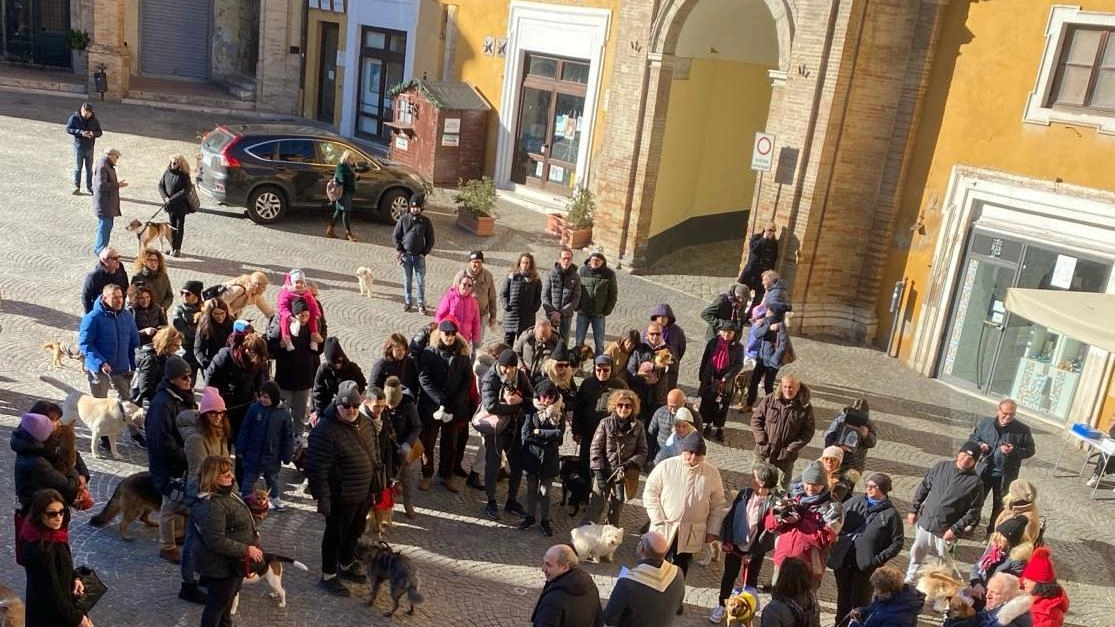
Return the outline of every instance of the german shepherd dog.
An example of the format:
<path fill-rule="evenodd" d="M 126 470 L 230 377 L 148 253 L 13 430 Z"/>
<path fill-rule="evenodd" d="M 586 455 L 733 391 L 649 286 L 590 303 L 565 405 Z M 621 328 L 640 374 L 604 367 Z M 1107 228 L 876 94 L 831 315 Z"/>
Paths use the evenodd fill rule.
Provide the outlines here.
<path fill-rule="evenodd" d="M 371 583 L 371 593 L 368 606 L 373 606 L 381 586 L 386 580 L 390 585 L 390 594 L 393 600 L 393 607 L 383 616 L 390 617 L 398 610 L 402 596 L 406 595 L 410 603 L 409 615 L 413 615 L 415 606 L 424 602 L 424 597 L 419 590 L 419 580 L 416 565 L 409 558 L 394 550 L 385 542 L 361 538 L 357 545 L 356 560 L 362 564 Z"/>
<path fill-rule="evenodd" d="M 286 592 L 282 585 L 282 579 L 283 563 L 288 563 L 303 571 L 308 571 L 307 566 L 298 560 L 284 556 L 265 552 L 260 562 L 248 562 L 247 567 L 251 570 L 245 575 L 244 584 L 250 584 L 265 581 L 271 589 L 268 597 L 279 600 L 278 608 L 286 608 Z M 239 595 L 237 593 L 232 602 L 230 614 L 235 615 L 238 609 Z"/>
<path fill-rule="evenodd" d="M 89 520 L 89 524 L 100 529 L 113 520 L 117 514 L 123 514 L 119 529 L 120 537 L 129 542 L 132 538 L 126 534 L 128 526 L 138 518 L 142 522 L 149 527 L 157 527 L 158 523 L 151 519 L 150 515 L 160 509 L 162 497 L 154 487 L 150 472 L 144 471 L 129 475 L 117 485 L 110 499 L 101 511 Z"/>
<path fill-rule="evenodd" d="M 591 491 L 591 480 L 584 475 L 579 456 L 575 455 L 564 455 L 559 458 L 559 475 L 561 479 L 562 493 L 561 505 L 570 507 L 570 518 L 574 518 L 582 507 L 587 507 Z"/>

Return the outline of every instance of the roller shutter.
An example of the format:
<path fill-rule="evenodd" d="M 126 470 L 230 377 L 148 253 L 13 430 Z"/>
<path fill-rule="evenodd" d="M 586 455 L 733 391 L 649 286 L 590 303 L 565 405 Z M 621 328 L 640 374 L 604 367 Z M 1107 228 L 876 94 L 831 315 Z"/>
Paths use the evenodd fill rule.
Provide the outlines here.
<path fill-rule="evenodd" d="M 140 66 L 142 74 L 204 79 L 209 78 L 209 40 L 211 7 L 211 0 L 140 0 Z"/>

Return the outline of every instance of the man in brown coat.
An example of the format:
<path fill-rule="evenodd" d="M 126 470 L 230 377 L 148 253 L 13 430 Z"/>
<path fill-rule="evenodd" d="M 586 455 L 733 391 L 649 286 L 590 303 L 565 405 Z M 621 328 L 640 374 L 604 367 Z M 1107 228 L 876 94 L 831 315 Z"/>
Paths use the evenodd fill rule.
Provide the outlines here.
<path fill-rule="evenodd" d="M 781 470 L 778 487 L 781 491 L 786 490 L 795 463 L 801 450 L 809 443 L 815 433 L 815 424 L 809 389 L 793 375 L 787 375 L 782 378 L 777 392 L 764 397 L 753 411 L 751 425 L 756 445 L 756 457 Z"/>

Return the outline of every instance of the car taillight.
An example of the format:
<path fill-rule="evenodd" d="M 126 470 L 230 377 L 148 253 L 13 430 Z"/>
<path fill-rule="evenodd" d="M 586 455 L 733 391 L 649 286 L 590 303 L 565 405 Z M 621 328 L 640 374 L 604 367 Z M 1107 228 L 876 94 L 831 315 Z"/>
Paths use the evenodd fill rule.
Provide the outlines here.
<path fill-rule="evenodd" d="M 221 150 L 220 155 L 221 165 L 226 168 L 238 168 L 241 166 L 240 161 L 230 154 L 229 153 L 230 149 L 237 143 L 237 139 L 230 142 Z"/>

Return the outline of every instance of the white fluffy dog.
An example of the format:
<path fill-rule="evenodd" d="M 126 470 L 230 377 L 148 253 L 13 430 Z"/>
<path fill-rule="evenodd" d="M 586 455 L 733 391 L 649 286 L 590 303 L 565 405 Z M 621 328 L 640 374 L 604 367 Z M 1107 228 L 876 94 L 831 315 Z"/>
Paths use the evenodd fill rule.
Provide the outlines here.
<path fill-rule="evenodd" d="M 722 544 L 719 540 L 715 540 L 704 544 L 702 548 L 701 555 L 695 560 L 697 564 L 703 567 L 707 567 L 711 562 L 719 562 Z"/>
<path fill-rule="evenodd" d="M 623 529 L 609 524 L 601 525 L 589 524 L 574 528 L 570 532 L 573 546 L 579 556 L 585 561 L 601 561 L 612 562 L 615 551 L 621 544 L 623 540 Z"/>
<path fill-rule="evenodd" d="M 355 275 L 358 281 L 360 295 L 370 297 L 372 296 L 372 289 L 374 281 L 374 273 L 371 268 L 364 266 L 360 266 L 355 271 Z"/>
<path fill-rule="evenodd" d="M 103 436 L 108 437 L 110 452 L 113 459 L 123 459 L 117 449 L 116 436 L 125 431 L 128 423 L 143 425 L 144 410 L 128 400 L 121 400 L 115 393 L 109 398 L 97 398 L 79 391 L 73 391 L 66 398 L 63 405 L 63 424 L 72 424 L 78 417 L 92 433 L 91 442 L 91 455 L 97 456 L 99 439 Z"/>

